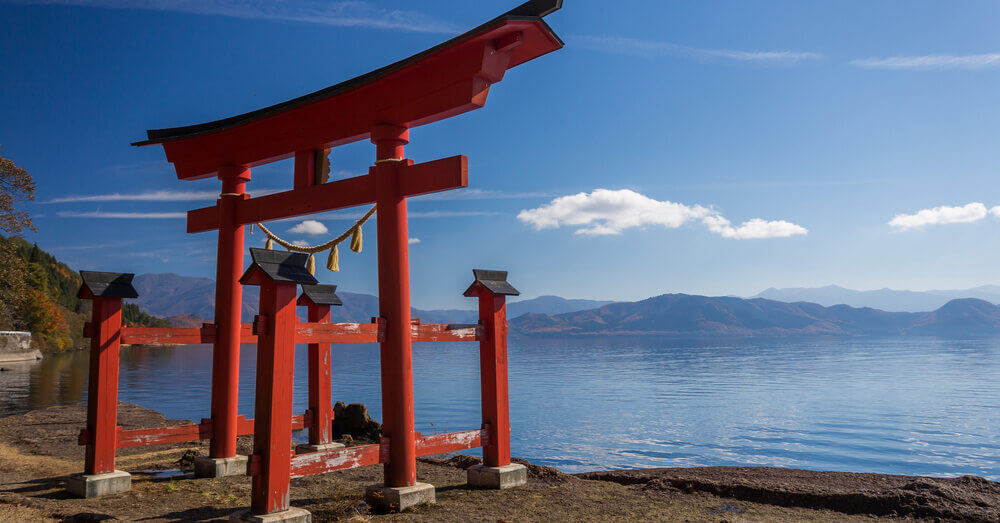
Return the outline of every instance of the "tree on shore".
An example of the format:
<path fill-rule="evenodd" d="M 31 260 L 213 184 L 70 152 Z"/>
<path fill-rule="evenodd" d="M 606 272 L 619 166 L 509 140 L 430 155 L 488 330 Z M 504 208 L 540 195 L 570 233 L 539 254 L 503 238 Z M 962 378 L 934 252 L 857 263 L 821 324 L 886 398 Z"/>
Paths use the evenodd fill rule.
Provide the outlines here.
<path fill-rule="evenodd" d="M 24 313 L 28 300 L 28 269 L 26 261 L 18 255 L 16 246 L 9 242 L 3 242 L 0 246 L 0 329 L 15 329 L 27 327 L 27 319 Z M 27 230 L 36 231 L 28 213 L 18 209 L 17 204 L 34 200 L 35 184 L 28 172 L 7 158 L 0 156 L 0 230 L 7 235 L 17 235 Z"/>

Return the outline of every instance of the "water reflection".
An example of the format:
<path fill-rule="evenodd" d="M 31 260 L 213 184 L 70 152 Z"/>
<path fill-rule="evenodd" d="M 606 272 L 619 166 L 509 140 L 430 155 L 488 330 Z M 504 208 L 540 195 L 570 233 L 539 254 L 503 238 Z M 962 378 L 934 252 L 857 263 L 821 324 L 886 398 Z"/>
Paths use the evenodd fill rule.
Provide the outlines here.
<path fill-rule="evenodd" d="M 670 340 L 613 338 L 592 339 L 513 340 L 509 351 L 513 454 L 570 471 L 651 466 L 760 465 L 909 474 L 950 475 L 973 474 L 1000 480 L 1000 392 L 995 385 L 1000 374 L 1000 339 L 961 340 L 922 338 L 769 340 Z M 156 409 L 173 418 L 198 420 L 209 415 L 211 346 L 129 348 L 122 351 L 120 399 Z M 475 344 L 415 344 L 414 373 L 417 430 L 426 433 L 465 430 L 479 426 L 478 352 Z M 79 404 L 86 399 L 87 352 L 50 356 L 35 364 L 4 365 L 11 370 L 0 372 L 0 413 L 10 413 L 52 405 Z M 374 344 L 337 345 L 333 359 L 334 399 L 368 404 L 375 418 L 381 418 L 378 349 Z M 255 346 L 245 345 L 241 354 L 240 414 L 252 415 Z M 297 347 L 295 411 L 304 411 L 306 402 L 305 347 Z"/>

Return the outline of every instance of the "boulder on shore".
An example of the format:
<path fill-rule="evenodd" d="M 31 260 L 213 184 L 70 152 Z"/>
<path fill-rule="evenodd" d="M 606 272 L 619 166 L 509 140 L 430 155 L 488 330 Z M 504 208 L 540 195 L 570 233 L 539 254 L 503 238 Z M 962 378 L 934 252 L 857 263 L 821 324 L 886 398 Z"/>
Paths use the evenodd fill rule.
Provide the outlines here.
<path fill-rule="evenodd" d="M 382 425 L 370 417 L 366 405 L 358 403 L 347 405 L 343 402 L 337 401 L 334 407 L 333 433 L 336 439 L 348 435 L 355 439 L 377 442 L 381 438 Z"/>

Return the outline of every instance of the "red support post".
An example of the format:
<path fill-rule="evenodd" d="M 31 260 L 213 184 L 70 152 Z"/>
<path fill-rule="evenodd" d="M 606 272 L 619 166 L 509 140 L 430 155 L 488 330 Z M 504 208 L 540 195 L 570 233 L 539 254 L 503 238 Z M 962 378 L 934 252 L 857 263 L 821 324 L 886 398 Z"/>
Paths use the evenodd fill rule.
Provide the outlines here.
<path fill-rule="evenodd" d="M 254 455 L 251 461 L 260 463 L 259 473 L 253 475 L 251 513 L 259 515 L 289 510 L 290 462 L 291 458 L 294 361 L 294 335 L 297 321 L 295 307 L 297 293 L 295 284 L 267 282 L 261 282 L 257 361 L 256 396 L 254 427 Z"/>
<path fill-rule="evenodd" d="M 114 472 L 117 429 L 117 413 L 121 320 L 122 298 L 94 298 L 92 304 L 93 331 L 91 335 L 90 368 L 87 405 L 88 409 L 87 426 L 89 437 L 85 455 L 85 474 L 94 475 Z"/>
<path fill-rule="evenodd" d="M 243 271 L 244 251 L 244 226 L 236 220 L 237 202 L 247 199 L 245 185 L 250 179 L 250 170 L 244 167 L 228 166 L 219 169 L 219 177 L 222 182 L 222 192 L 218 202 L 219 218 L 218 253 L 215 308 L 216 338 L 213 350 L 211 409 L 213 432 L 210 445 L 210 458 L 231 458 L 236 456 L 238 400 L 242 298 L 242 287 L 238 281 Z"/>
<path fill-rule="evenodd" d="M 504 295 L 496 295 L 482 288 L 479 292 L 479 319 L 482 331 L 480 347 L 482 414 L 484 427 L 488 433 L 488 442 L 483 451 L 485 464 L 490 467 L 502 467 L 511 463 L 510 448 L 510 433 L 508 391 L 507 348 L 507 334 L 508 328 Z"/>
<path fill-rule="evenodd" d="M 332 426 L 333 418 L 331 380 L 331 345 L 327 343 L 309 343 L 308 348 L 308 408 L 311 414 L 309 429 L 309 444 L 314 445 L 323 445 L 332 442 Z M 309 304 L 308 309 L 308 322 L 313 323 L 329 323 L 331 318 L 330 305 Z"/>
<path fill-rule="evenodd" d="M 378 215 L 377 226 L 379 309 L 380 316 L 385 322 L 385 337 L 380 346 L 383 425 L 383 435 L 389 438 L 391 459 L 384 469 L 386 487 L 405 487 L 416 485 L 415 426 L 413 400 L 411 320 L 409 288 L 407 205 L 400 186 L 399 170 L 404 163 L 404 147 L 409 141 L 408 128 L 392 125 L 381 125 L 372 129 L 371 140 L 377 147 L 377 159 L 374 169 Z"/>

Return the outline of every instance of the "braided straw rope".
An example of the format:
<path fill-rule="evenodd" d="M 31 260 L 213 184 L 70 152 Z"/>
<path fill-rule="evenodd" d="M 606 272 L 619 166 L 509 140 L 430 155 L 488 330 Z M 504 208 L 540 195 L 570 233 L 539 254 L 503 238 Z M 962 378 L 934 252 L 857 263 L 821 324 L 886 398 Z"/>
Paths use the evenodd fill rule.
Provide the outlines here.
<path fill-rule="evenodd" d="M 279 237 L 261 223 L 255 223 L 268 238 L 265 246 L 268 250 L 273 248 L 274 242 L 290 251 L 310 254 L 307 264 L 307 269 L 315 275 L 315 265 L 314 254 L 325 251 L 330 249 L 330 254 L 327 261 L 327 269 L 333 271 L 339 271 L 339 258 L 338 245 L 351 236 L 351 250 L 355 252 L 361 252 L 363 243 L 362 236 L 362 227 L 368 219 L 375 214 L 377 207 L 373 205 L 369 211 L 352 226 L 339 236 L 321 245 L 301 247 Z"/>

